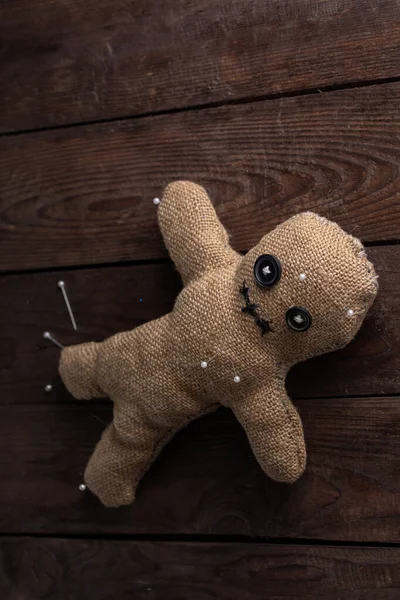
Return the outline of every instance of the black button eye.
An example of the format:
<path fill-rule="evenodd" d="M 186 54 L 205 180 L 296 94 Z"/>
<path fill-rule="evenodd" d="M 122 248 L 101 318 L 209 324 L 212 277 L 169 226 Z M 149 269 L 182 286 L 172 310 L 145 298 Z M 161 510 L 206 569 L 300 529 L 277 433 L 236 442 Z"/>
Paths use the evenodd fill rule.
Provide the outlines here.
<path fill-rule="evenodd" d="M 307 309 L 300 307 L 295 306 L 288 309 L 286 313 L 286 322 L 289 328 L 297 332 L 303 332 L 309 329 L 310 325 L 311 327 L 312 320 L 311 316 Z"/>
<path fill-rule="evenodd" d="M 263 287 L 271 287 L 277 284 L 280 280 L 282 271 L 280 261 L 274 255 L 265 254 L 258 257 L 254 265 L 254 272 L 255 278 L 258 284 Z"/>

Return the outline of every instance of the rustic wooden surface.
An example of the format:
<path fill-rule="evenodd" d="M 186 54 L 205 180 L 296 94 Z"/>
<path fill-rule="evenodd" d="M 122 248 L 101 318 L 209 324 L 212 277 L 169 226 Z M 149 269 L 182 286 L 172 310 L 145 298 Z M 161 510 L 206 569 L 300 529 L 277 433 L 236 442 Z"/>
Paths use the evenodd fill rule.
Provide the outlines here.
<path fill-rule="evenodd" d="M 398 77 L 400 54 L 400 7 L 397 0 L 385 0 L 380 2 L 333 0 L 316 1 L 278 0 L 267 2 L 262 0 L 226 2 L 210 0 L 154 0 L 129 1 L 125 0 L 66 0 L 48 3 L 28 0 L 3 3 L 0 10 L 1 72 L 3 105 L 0 114 L 0 130 L 7 131 L 148 113 L 161 110 L 239 99 L 248 99 L 276 93 L 338 85 L 352 81 L 372 81 Z"/>
<path fill-rule="evenodd" d="M 398 600 L 400 589 L 400 549 L 319 546 L 271 545 L 266 544 L 172 543 L 54 539 L 49 540 L 4 538 L 0 543 L 0 568 L 4 575 L 0 583 L 0 593 L 11 600 L 23 598 L 45 598 L 49 600 L 86 600 L 94 597 L 92 581 L 97 580 L 96 599 L 145 600 L 283 600 L 307 599 L 336 600 L 341 597 L 350 600 Z"/>
<path fill-rule="evenodd" d="M 365 241 L 400 240 L 400 120 L 400 83 L 235 106 L 93 126 L 71 128 L 4 138 L 0 150 L 0 269 L 11 270 L 157 258 L 167 255 L 156 223 L 156 210 L 152 200 L 167 182 L 179 178 L 190 179 L 206 185 L 222 220 L 232 234 L 232 242 L 238 250 L 248 250 L 272 227 L 301 210 L 314 210 L 338 222 Z"/>
<path fill-rule="evenodd" d="M 396 0 L 273 0 L 269 1 L 153 0 L 13 0 L 0 5 L 0 474 L 0 598 L 6 600 L 66 599 L 243 600 L 255 599 L 394 600 L 400 597 L 400 34 L 400 3 Z M 309 456 L 306 474 L 292 486 L 272 482 L 260 471 L 241 427 L 226 408 L 192 423 L 172 440 L 143 479 L 134 506 L 107 510 L 89 493 L 78 490 L 85 464 L 113 410 L 109 402 L 81 403 L 73 400 L 57 379 L 58 350 L 43 339 L 42 332 L 49 329 L 65 345 L 99 338 L 139 325 L 170 310 L 181 285 L 163 245 L 152 200 L 167 182 L 181 177 L 205 184 L 236 249 L 246 251 L 277 223 L 302 210 L 316 210 L 363 240 L 379 274 L 380 294 L 357 338 L 346 349 L 296 366 L 289 375 L 288 388 L 303 419 Z M 73 332 L 57 281 L 65 279 L 79 329 Z M 43 391 L 47 382 L 55 386 L 50 394 Z"/>
<path fill-rule="evenodd" d="M 53 403 L 0 408 L 0 470 L 2 477 L 0 496 L 0 530 L 7 533 L 82 535 L 90 534 L 205 535 L 237 535 L 255 537 L 400 543 L 400 408 L 398 398 L 357 398 L 300 400 L 296 402 L 303 420 L 309 456 L 307 471 L 294 485 L 279 484 L 268 479 L 257 464 L 243 431 L 227 408 L 196 421 L 179 433 L 165 449 L 140 484 L 136 500 L 132 507 L 106 510 L 90 492 L 80 492 L 78 488 L 86 462 L 105 425 L 111 420 L 111 407 L 79 402 L 72 406 L 59 404 L 54 392 Z"/>

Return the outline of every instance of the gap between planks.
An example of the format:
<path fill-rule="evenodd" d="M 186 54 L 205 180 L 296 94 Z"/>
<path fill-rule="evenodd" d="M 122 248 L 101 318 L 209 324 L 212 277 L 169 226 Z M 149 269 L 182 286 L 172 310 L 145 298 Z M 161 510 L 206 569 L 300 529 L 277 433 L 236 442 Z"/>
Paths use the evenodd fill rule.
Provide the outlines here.
<path fill-rule="evenodd" d="M 0 278 L 6 276 L 16 276 L 46 273 L 53 274 L 74 271 L 117 268 L 122 267 L 134 267 L 160 265 L 171 265 L 173 260 L 168 257 L 159 257 L 161 258 L 138 259 L 134 259 L 123 261 L 100 263 L 91 263 L 75 265 L 67 265 L 52 267 L 42 267 L 27 269 L 19 269 L 8 271 L 4 270 L 0 270 Z M 367 241 L 363 243 L 364 247 L 368 248 L 384 246 L 396 246 L 400 243 L 400 239 L 394 239 L 390 240 L 381 240 Z M 247 254 L 248 250 L 238 250 L 243 255 Z"/>
<path fill-rule="evenodd" d="M 181 107 L 150 111 L 137 114 L 123 115 L 113 117 L 75 122 L 41 127 L 18 130 L 13 130 L 0 132 L 0 139 L 3 137 L 15 137 L 22 135 L 40 133 L 48 131 L 76 128 L 120 122 L 129 121 L 135 121 L 152 117 L 199 111 L 228 106 L 233 106 L 264 102 L 264 101 L 307 96 L 332 92 L 364 88 L 388 84 L 392 84 L 400 82 L 400 76 L 364 81 L 355 81 L 342 84 L 316 87 L 308 89 L 300 89 L 277 93 L 252 96 L 242 98 L 230 99 Z"/>
<path fill-rule="evenodd" d="M 20 538 L 33 539 L 94 541 L 99 540 L 133 542 L 156 542 L 172 544 L 192 543 L 201 544 L 238 544 L 253 545 L 296 546 L 334 547 L 341 548 L 400 548 L 400 542 L 388 542 L 340 540 L 305 538 L 270 538 L 263 536 L 227 535 L 193 534 L 120 534 L 106 532 L 99 534 L 67 534 L 63 532 L 42 533 L 38 532 L 0 532 L 0 540 L 11 538 L 16 539 Z"/>

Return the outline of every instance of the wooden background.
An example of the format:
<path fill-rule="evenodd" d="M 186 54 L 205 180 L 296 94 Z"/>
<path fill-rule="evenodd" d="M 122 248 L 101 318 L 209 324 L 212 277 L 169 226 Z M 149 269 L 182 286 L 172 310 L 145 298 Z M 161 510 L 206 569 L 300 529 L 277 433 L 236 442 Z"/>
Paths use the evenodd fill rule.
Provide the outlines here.
<path fill-rule="evenodd" d="M 256 600 L 399 600 L 400 591 L 400 0 L 55 0 L 5 0 L 0 4 L 0 553 L 0 600 Z M 108 403 L 75 403 L 57 379 L 58 350 L 41 337 L 47 329 L 66 345 L 99 338 L 136 326 L 170 310 L 181 285 L 160 238 L 153 201 L 168 181 L 186 177 L 206 186 L 237 250 L 247 250 L 269 229 L 300 210 L 316 210 L 363 240 L 380 276 L 380 294 L 356 340 L 344 350 L 297 366 L 289 375 L 288 388 L 303 418 L 309 457 L 306 474 L 292 487 L 272 482 L 259 469 L 242 430 L 227 409 L 201 419 L 176 436 L 144 478 L 133 507 L 106 510 L 90 493 L 77 490 L 85 464 L 112 411 Z M 56 281 L 65 279 L 79 329 L 74 333 Z M 43 391 L 49 382 L 55 386 L 50 394 Z"/>

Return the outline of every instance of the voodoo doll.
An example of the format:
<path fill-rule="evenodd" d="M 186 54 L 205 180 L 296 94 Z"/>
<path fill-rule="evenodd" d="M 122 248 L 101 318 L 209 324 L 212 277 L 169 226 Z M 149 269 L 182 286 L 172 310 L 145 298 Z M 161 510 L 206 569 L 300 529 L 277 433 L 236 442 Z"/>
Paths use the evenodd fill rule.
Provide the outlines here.
<path fill-rule="evenodd" d="M 167 248 L 185 284 L 171 313 L 127 332 L 122 332 L 100 343 L 92 342 L 65 348 L 62 352 L 59 370 L 66 387 L 78 399 L 109 397 L 114 403 L 113 421 L 105 430 L 88 463 L 84 478 L 86 485 L 107 506 L 120 506 L 133 502 L 139 481 L 164 446 L 178 430 L 197 417 L 214 410 L 221 404 L 230 408 L 246 431 L 252 450 L 265 473 L 275 480 L 290 483 L 298 479 L 305 469 L 306 453 L 301 421 L 285 390 L 285 377 L 290 367 L 296 363 L 346 345 L 356 334 L 377 292 L 377 277 L 360 241 L 344 232 L 338 225 L 310 212 L 298 214 L 275 228 L 244 256 L 232 249 L 226 231 L 220 222 L 205 189 L 195 184 L 179 180 L 166 188 L 158 208 L 159 223 Z"/>

